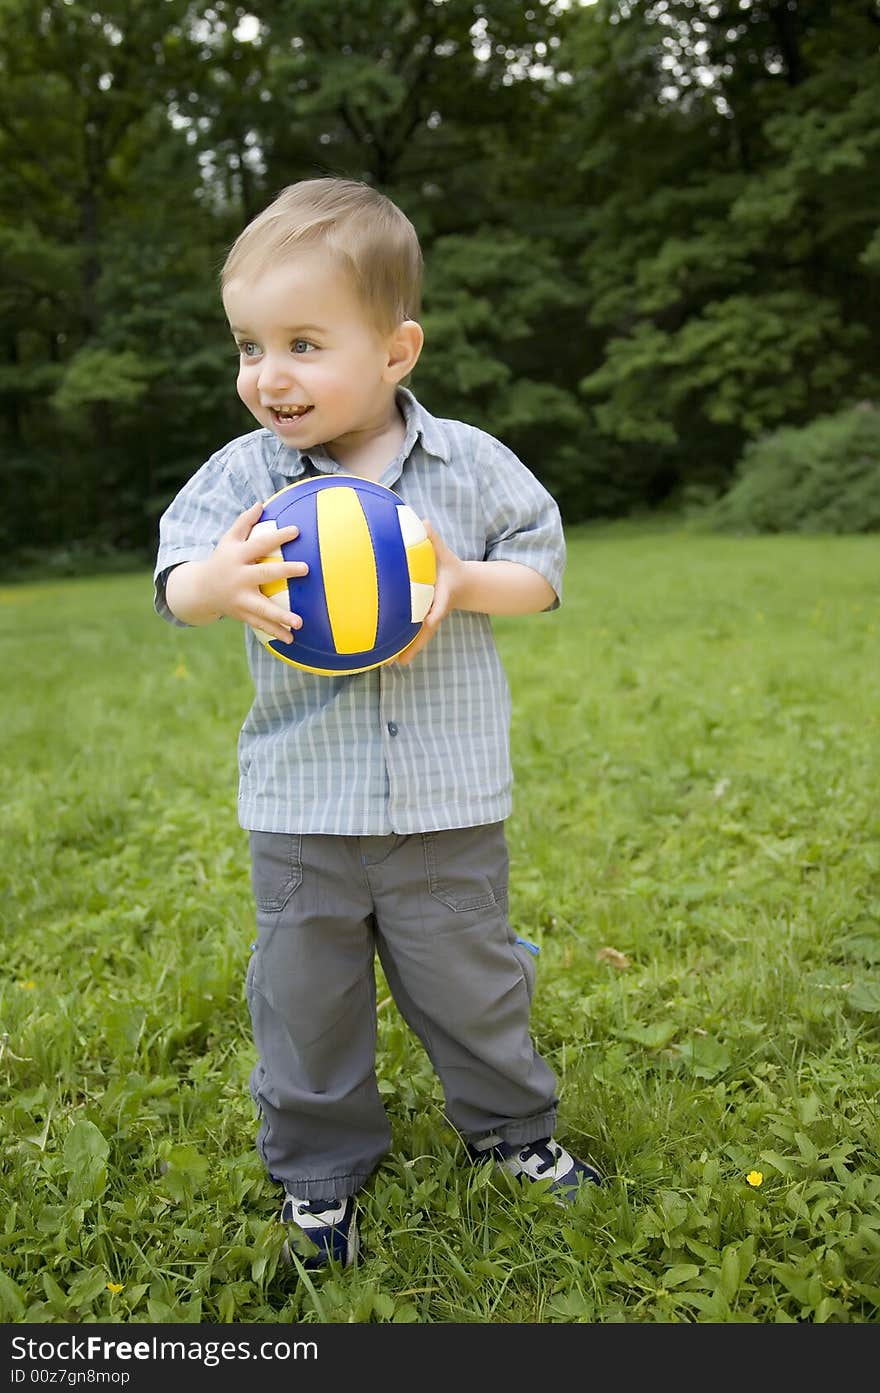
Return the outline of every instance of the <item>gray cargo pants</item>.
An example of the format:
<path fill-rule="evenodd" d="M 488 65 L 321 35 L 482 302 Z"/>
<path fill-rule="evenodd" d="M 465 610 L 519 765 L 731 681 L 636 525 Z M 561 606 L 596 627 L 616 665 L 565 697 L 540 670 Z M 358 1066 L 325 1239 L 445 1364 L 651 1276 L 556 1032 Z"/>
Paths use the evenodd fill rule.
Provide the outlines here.
<path fill-rule="evenodd" d="M 531 1044 L 529 1017 L 535 970 L 534 956 L 517 939 L 506 919 L 508 860 L 503 823 L 481 826 L 410 835 L 345 836 L 251 832 L 252 881 L 259 934 L 247 973 L 246 990 L 258 1060 L 251 1076 L 251 1092 L 261 1117 L 257 1146 L 269 1174 L 301 1198 L 343 1197 L 358 1191 L 388 1151 L 392 1137 L 375 1076 L 376 1026 L 375 952 L 401 1014 L 423 1044 L 443 1086 L 448 1121 L 469 1141 L 494 1134 L 515 1144 L 549 1136 L 556 1118 L 556 1078 Z"/>

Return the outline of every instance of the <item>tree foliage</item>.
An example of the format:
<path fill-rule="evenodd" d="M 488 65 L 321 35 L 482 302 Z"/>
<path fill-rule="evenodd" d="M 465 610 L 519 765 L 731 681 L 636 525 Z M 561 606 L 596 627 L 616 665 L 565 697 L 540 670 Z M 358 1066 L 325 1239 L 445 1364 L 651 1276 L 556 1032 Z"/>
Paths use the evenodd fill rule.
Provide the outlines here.
<path fill-rule="evenodd" d="M 878 394 L 877 342 L 880 259 L 880 7 L 871 0 L 840 6 L 825 0 L 606 0 L 571 6 L 462 0 L 93 0 L 0 0 L 0 466 L 11 497 L 2 520 L 5 549 L 59 544 L 42 490 L 71 499 L 64 526 L 74 538 L 150 552 L 158 511 L 180 483 L 221 442 L 251 425 L 232 388 L 233 362 L 217 293 L 217 273 L 232 238 L 287 182 L 329 172 L 366 179 L 394 197 L 417 224 L 426 253 L 425 351 L 412 382 L 431 410 L 472 420 L 504 438 L 554 490 L 569 521 L 657 505 L 692 487 L 726 488 L 749 441 Z"/>
<path fill-rule="evenodd" d="M 876 394 L 877 286 L 866 255 L 880 219 L 878 168 L 879 19 L 872 7 L 802 3 L 604 5 L 585 11 L 571 43 L 581 87 L 596 75 L 587 128 L 596 134 L 581 165 L 581 197 L 592 210 L 584 265 L 592 324 L 606 330 L 601 363 L 581 383 L 603 431 L 623 441 L 693 454 L 699 442 L 707 476 L 723 483 L 744 440 L 780 422 L 802 422 L 845 399 Z"/>

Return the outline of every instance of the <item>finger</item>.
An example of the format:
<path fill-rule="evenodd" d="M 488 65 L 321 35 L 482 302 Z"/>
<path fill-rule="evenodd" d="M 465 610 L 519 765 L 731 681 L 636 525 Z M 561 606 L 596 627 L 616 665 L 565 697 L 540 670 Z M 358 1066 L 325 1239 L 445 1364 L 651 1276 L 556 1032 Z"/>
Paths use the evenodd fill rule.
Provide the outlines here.
<path fill-rule="evenodd" d="M 258 583 L 262 585 L 285 579 L 296 577 L 302 577 L 308 574 L 309 570 L 308 564 L 304 562 L 283 562 L 266 561 L 255 564 L 254 569 Z"/>
<path fill-rule="evenodd" d="M 433 547 L 438 563 L 445 561 L 451 558 L 453 554 L 440 535 L 437 531 L 427 519 L 423 519 L 423 521 L 428 539 Z"/>
<path fill-rule="evenodd" d="M 269 613 L 261 612 L 254 621 L 250 621 L 253 627 L 257 628 L 286 643 L 292 642 L 295 634 L 302 626 L 302 621 L 301 617 L 291 612 L 287 614 L 274 605 Z"/>
<path fill-rule="evenodd" d="M 407 666 L 427 644 L 434 635 L 429 632 L 423 627 L 419 634 L 413 642 L 395 661 L 402 666 Z"/>
<path fill-rule="evenodd" d="M 396 664 L 403 667 L 408 666 L 418 654 L 425 643 L 421 643 L 414 643 L 411 648 L 401 655 L 395 660 Z"/>
<path fill-rule="evenodd" d="M 447 589 L 439 584 L 435 590 L 433 602 L 424 619 L 424 627 L 434 631 L 449 611 L 449 595 Z"/>
<path fill-rule="evenodd" d="M 263 506 L 262 502 L 258 502 L 239 515 L 228 529 L 225 536 L 239 540 L 245 540 L 263 512 Z"/>
<path fill-rule="evenodd" d="M 289 542 L 294 540 L 299 534 L 299 529 L 295 525 L 279 529 L 273 529 L 270 523 L 263 530 L 257 523 L 247 539 L 252 545 L 252 554 L 257 558 L 271 551 L 277 550 Z"/>
<path fill-rule="evenodd" d="M 444 591 L 435 592 L 434 602 L 424 618 L 421 629 L 415 640 L 396 661 L 405 667 L 434 638 L 441 622 L 448 612 L 448 597 Z"/>

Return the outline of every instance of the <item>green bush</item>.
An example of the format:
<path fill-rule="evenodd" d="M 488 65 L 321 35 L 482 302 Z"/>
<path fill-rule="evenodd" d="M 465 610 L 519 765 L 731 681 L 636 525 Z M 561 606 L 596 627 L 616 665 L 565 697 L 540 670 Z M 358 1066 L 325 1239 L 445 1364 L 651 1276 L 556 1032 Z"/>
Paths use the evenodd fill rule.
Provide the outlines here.
<path fill-rule="evenodd" d="M 880 531 L 880 410 L 866 402 L 834 414 L 820 417 L 804 427 L 783 427 L 746 446 L 730 490 L 709 509 L 707 520 L 714 530 L 759 533 L 801 532 L 850 534 Z"/>

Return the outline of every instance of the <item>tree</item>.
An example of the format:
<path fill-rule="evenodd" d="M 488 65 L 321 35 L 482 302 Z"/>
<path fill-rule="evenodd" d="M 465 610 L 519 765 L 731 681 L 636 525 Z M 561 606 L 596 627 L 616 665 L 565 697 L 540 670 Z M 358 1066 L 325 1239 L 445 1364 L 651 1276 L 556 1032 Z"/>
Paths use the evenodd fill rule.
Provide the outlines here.
<path fill-rule="evenodd" d="M 226 250 L 242 225 L 288 183 L 324 172 L 365 179 L 393 197 L 413 219 L 425 248 L 425 349 L 412 383 L 430 409 L 471 419 L 505 439 L 552 488 L 568 521 L 657 505 L 696 485 L 724 489 L 747 442 L 779 424 L 796 425 L 847 402 L 876 397 L 880 224 L 878 3 L 831 4 L 829 0 L 600 0 L 593 5 L 460 0 L 94 0 L 0 0 L 0 469 L 12 503 L 3 516 L 7 557 L 21 535 L 40 548 L 55 540 L 55 497 L 65 494 L 68 535 L 92 544 L 153 550 L 158 512 L 180 483 L 222 442 L 253 425 L 233 393 L 233 356 L 216 283 Z"/>
<path fill-rule="evenodd" d="M 160 441 L 172 458 L 186 447 L 182 413 L 189 379 L 199 370 L 192 313 L 205 322 L 204 268 L 196 255 L 213 234 L 199 199 L 201 178 L 195 152 L 171 122 L 171 96 L 185 66 L 195 62 L 187 0 L 133 6 L 118 0 L 87 6 L 75 0 L 16 0 L 0 8 L 0 246 L 6 289 L 0 313 L 9 367 L 0 378 L 5 414 L 4 464 L 15 504 L 3 521 L 11 539 L 26 521 L 29 540 L 89 537 L 115 545 L 143 545 L 150 525 L 143 509 L 156 488 Z M 65 497 L 66 538 L 58 538 L 56 506 L 59 490 Z"/>
<path fill-rule="evenodd" d="M 648 461 L 665 463 L 670 487 L 683 480 L 726 481 L 745 440 L 780 422 L 800 422 L 839 403 L 877 393 L 879 376 L 871 343 L 877 331 L 876 250 L 880 216 L 877 13 L 871 4 L 842 8 L 825 2 L 725 4 L 605 4 L 581 12 L 564 56 L 573 63 L 582 143 L 578 190 L 589 210 L 583 267 L 591 302 L 591 321 L 607 335 L 602 361 L 581 383 L 603 432 L 619 442 L 644 445 Z"/>

